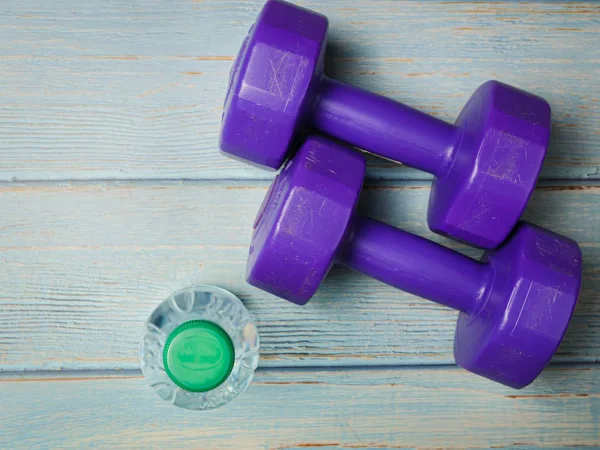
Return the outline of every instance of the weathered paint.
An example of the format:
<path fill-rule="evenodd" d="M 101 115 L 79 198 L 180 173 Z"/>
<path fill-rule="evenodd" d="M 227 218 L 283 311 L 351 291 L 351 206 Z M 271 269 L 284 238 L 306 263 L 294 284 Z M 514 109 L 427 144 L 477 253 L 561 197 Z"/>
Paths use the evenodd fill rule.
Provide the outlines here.
<path fill-rule="evenodd" d="M 186 284 L 202 282 L 220 285 L 239 295 L 256 316 L 261 334 L 262 366 L 429 364 L 451 364 L 456 312 L 404 293 L 346 269 L 335 268 L 310 304 L 300 308 L 248 286 L 243 278 L 253 220 L 268 186 L 266 182 L 241 183 L 211 182 L 55 183 L 9 184 L 0 189 L 0 202 L 3 206 L 3 225 L 0 229 L 0 284 L 3 288 L 0 304 L 0 370 L 136 368 L 140 327 L 155 304 Z M 537 223 L 579 240 L 583 248 L 585 269 L 583 292 L 573 321 L 556 361 L 598 361 L 600 357 L 600 304 L 596 301 L 599 289 L 600 239 L 597 206 L 600 202 L 600 185 L 543 184 L 535 193 L 526 216 Z M 378 183 L 366 189 L 361 200 L 361 210 L 388 223 L 431 238 L 475 256 L 481 253 L 428 232 L 425 211 L 430 188 L 427 182 L 420 184 Z"/>
<path fill-rule="evenodd" d="M 218 132 L 229 69 L 242 40 L 262 4 L 262 0 L 146 1 L 142 5 L 124 0 L 111 0 L 100 3 L 64 0 L 50 2 L 6 0 L 0 13 L 0 180 L 95 179 L 266 179 L 274 175 L 228 159 L 217 152 Z M 572 179 L 600 178 L 597 149 L 600 144 L 600 50 L 598 40 L 600 5 L 593 3 L 523 2 L 436 2 L 354 1 L 340 0 L 297 2 L 329 15 L 331 26 L 328 72 L 341 79 L 407 103 L 452 122 L 472 92 L 484 80 L 496 78 L 547 97 L 554 110 L 553 139 L 543 178 Z M 368 175 L 374 178 L 399 179 L 428 179 L 428 175 L 374 158 Z"/>
<path fill-rule="evenodd" d="M 4 0 L 0 14 L 0 182 L 0 240 L 0 368 L 1 372 L 0 448 L 162 448 L 328 450 L 414 448 L 600 448 L 599 373 L 600 305 L 598 301 L 600 256 L 599 185 L 579 180 L 600 179 L 600 48 L 598 44 L 600 5 L 592 2 L 488 2 L 301 0 L 297 3 L 325 12 L 332 22 L 327 71 L 338 78 L 407 103 L 451 122 L 480 82 L 494 77 L 547 97 L 554 111 L 553 141 L 541 177 L 560 181 L 541 184 L 525 216 L 581 241 L 585 260 L 583 293 L 571 327 L 555 361 L 568 365 L 552 365 L 532 387 L 517 393 L 445 364 L 451 364 L 455 313 L 343 269 L 335 269 L 314 300 L 302 309 L 251 289 L 242 279 L 252 220 L 272 174 L 227 159 L 217 152 L 219 125 L 228 72 L 241 41 L 263 0 L 81 1 Z M 206 421 L 161 403 L 139 378 L 113 369 L 137 369 L 137 343 L 140 325 L 156 303 L 174 290 L 194 282 L 217 283 L 241 296 L 258 319 L 263 345 L 262 369 L 247 394 Z M 372 157 L 368 176 L 389 181 L 366 188 L 361 208 L 373 216 L 476 256 L 479 252 L 430 234 L 424 222 L 429 182 L 398 183 L 392 180 L 428 180 L 426 174 Z M 72 373 L 19 375 L 18 370 L 71 369 Z"/>
<path fill-rule="evenodd" d="M 557 367 L 548 371 L 532 386 L 522 391 L 511 390 L 457 369 L 447 368 L 426 368 L 371 370 L 282 371 L 278 370 L 259 371 L 248 391 L 226 407 L 207 414 L 194 414 L 171 406 L 159 399 L 139 376 L 97 376 L 90 374 L 87 378 L 56 375 L 0 380 L 0 394 L 6 407 L 0 409 L 0 448 L 96 448 L 127 449 L 132 448 L 280 450 L 419 449 L 557 448 L 578 447 L 598 448 L 600 442 L 600 368 L 592 367 Z"/>

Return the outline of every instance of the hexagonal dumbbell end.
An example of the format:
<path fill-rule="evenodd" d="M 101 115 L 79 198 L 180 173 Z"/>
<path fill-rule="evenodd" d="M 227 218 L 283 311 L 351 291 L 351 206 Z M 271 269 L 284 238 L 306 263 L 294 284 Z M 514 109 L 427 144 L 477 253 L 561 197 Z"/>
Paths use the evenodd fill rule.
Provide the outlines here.
<path fill-rule="evenodd" d="M 582 255 L 577 243 L 565 237 L 522 221 L 507 242 L 499 250 L 485 254 L 483 260 L 491 264 L 491 279 L 487 287 L 487 299 L 478 310 L 470 315 L 462 313 L 457 324 L 454 348 L 456 362 L 461 367 L 493 380 L 518 389 L 527 386 L 539 375 L 556 351 L 566 331 L 578 299 L 582 276 Z"/>
<path fill-rule="evenodd" d="M 468 102 L 456 122 L 458 139 L 454 152 L 454 162 L 446 174 L 435 179 L 429 205 L 428 220 L 431 230 L 483 248 L 495 248 L 510 232 L 522 214 L 535 187 L 546 153 L 550 137 L 551 125 L 551 112 L 549 104 L 542 98 L 497 81 L 489 81 L 478 88 Z"/>
<path fill-rule="evenodd" d="M 339 248 L 342 244 L 362 187 L 367 162 L 360 154 L 340 148 L 321 137 L 310 137 L 302 146 L 295 158 L 288 163 L 273 183 L 261 207 L 256 219 L 247 267 L 246 278 L 250 284 L 300 305 L 305 304 L 314 294 L 332 266 Z"/>
<path fill-rule="evenodd" d="M 265 5 L 245 41 L 232 69 L 227 97 L 225 102 L 220 141 L 220 149 L 228 155 L 267 168 L 278 169 L 285 160 L 288 148 L 295 138 L 296 130 L 303 125 L 306 108 L 312 107 L 322 73 L 328 26 L 327 17 L 283 1 L 270 0 Z"/>

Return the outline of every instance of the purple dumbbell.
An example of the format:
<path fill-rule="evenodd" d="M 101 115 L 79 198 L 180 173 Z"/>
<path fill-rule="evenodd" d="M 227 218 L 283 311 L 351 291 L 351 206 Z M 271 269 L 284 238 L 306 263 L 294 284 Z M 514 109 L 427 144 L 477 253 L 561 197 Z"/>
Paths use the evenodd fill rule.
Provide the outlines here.
<path fill-rule="evenodd" d="M 551 110 L 546 100 L 496 81 L 489 81 L 477 89 L 453 125 L 391 100 L 333 80 L 322 74 L 328 23 L 325 16 L 280 0 L 271 0 L 266 3 L 243 45 L 232 70 L 223 118 L 220 147 L 228 155 L 265 167 L 278 169 L 287 157 L 299 132 L 307 125 L 368 151 L 436 175 L 429 204 L 428 221 L 431 230 L 483 248 L 495 248 L 504 241 L 521 215 L 535 186 L 547 150 L 551 126 Z"/>
<path fill-rule="evenodd" d="M 305 304 L 314 294 L 335 261 L 400 289 L 459 310 L 454 349 L 456 362 L 465 369 L 514 388 L 521 388 L 532 382 L 546 366 L 562 340 L 577 302 L 582 276 L 582 256 L 578 245 L 573 240 L 524 222 L 519 222 L 506 242 L 496 250 L 487 252 L 479 262 L 425 239 L 356 214 L 355 209 L 364 178 L 366 163 L 361 155 L 321 137 L 310 137 L 273 183 L 257 217 L 247 268 L 247 280 L 252 285 L 300 305 Z"/>

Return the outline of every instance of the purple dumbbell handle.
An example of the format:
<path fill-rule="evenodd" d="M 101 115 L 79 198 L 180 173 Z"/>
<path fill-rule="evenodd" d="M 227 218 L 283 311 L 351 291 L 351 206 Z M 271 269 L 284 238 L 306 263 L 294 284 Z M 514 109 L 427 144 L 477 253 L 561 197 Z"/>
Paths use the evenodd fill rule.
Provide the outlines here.
<path fill-rule="evenodd" d="M 402 290 L 469 314 L 477 310 L 479 301 L 483 296 L 491 272 L 489 266 L 423 238 L 419 237 L 366 217 L 357 216 L 353 221 L 346 241 L 338 254 L 338 262 L 344 265 Z"/>
<path fill-rule="evenodd" d="M 455 126 L 420 111 L 387 98 L 331 79 L 323 76 L 319 91 L 319 97 L 312 116 L 312 124 L 316 129 L 363 149 L 394 161 L 400 161 L 411 167 L 433 174 L 439 177 L 445 175 L 450 165 L 457 130 Z"/>

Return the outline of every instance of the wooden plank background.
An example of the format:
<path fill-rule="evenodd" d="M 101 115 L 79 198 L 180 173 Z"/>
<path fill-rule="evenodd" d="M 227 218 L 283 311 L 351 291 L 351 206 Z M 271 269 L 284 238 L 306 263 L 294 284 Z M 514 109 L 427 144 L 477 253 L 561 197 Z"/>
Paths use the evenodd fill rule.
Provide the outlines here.
<path fill-rule="evenodd" d="M 257 319 L 262 340 L 262 366 L 425 364 L 452 364 L 452 341 L 457 313 L 345 269 L 336 269 L 307 307 L 298 307 L 245 284 L 244 275 L 253 218 L 269 186 L 266 182 L 223 184 L 208 182 L 118 183 L 93 185 L 86 183 L 59 185 L 44 183 L 0 188 L 0 200 L 5 212 L 4 226 L 0 230 L 2 270 L 0 276 L 3 306 L 0 316 L 0 359 L 1 370 L 74 369 L 133 369 L 139 366 L 137 349 L 141 324 L 157 302 L 184 285 L 209 282 L 227 288 L 244 299 Z M 575 318 L 556 359 L 560 361 L 591 362 L 600 360 L 600 305 L 596 297 L 600 287 L 600 218 L 595 213 L 600 202 L 600 187 L 552 184 L 540 186 L 525 217 L 578 240 L 584 253 L 585 282 Z M 428 232 L 425 219 L 429 184 L 383 183 L 364 189 L 360 209 L 376 218 L 443 243 L 476 257 L 480 253 Z M 571 220 L 574 215 L 586 217 L 584 221 Z"/>
<path fill-rule="evenodd" d="M 300 308 L 250 287 L 243 279 L 252 221 L 273 174 L 224 158 L 216 149 L 228 72 L 244 35 L 260 9 L 262 0 L 169 0 L 83 2 L 76 0 L 4 0 L 0 6 L 0 394 L 0 448 L 143 448 L 260 449 L 535 448 L 600 447 L 600 301 L 600 5 L 593 2 L 425 1 L 361 0 L 297 1 L 328 15 L 332 26 L 327 71 L 341 79 L 407 103 L 451 122 L 474 90 L 484 80 L 497 78 L 547 97 L 553 108 L 553 140 L 539 185 L 524 218 L 579 240 L 584 256 L 584 287 L 572 324 L 550 368 L 530 388 L 516 392 L 455 368 L 452 353 L 455 312 L 391 288 L 347 269 L 336 268 L 310 304 Z M 155 305 L 173 291 L 197 282 L 221 285 L 240 296 L 258 321 L 262 348 L 259 374 L 248 392 L 223 410 L 200 416 L 164 405 L 145 385 L 138 372 L 137 347 L 142 323 Z M 425 221 L 430 176 L 372 157 L 360 208 L 363 212 L 477 258 L 482 253 L 429 232 Z"/>
<path fill-rule="evenodd" d="M 129 375 L 98 374 L 94 376 L 62 375 L 43 375 L 33 378 L 11 377 L 0 382 L 0 393 L 4 401 L 15 406 L 3 414 L 3 423 L 10 431 L 0 436 L 1 448 L 12 448 L 17 441 L 27 448 L 168 448 L 292 450 L 317 449 L 332 450 L 371 449 L 440 448 L 446 449 L 515 448 L 521 449 L 583 447 L 598 448 L 600 429 L 594 426 L 600 416 L 600 370 L 596 367 L 554 367 L 543 374 L 534 387 L 524 393 L 493 384 L 458 369 L 421 367 L 413 369 L 294 371 L 259 371 L 249 390 L 230 405 L 207 416 L 171 407 L 157 397 L 147 395 L 147 387 L 143 378 Z"/>
<path fill-rule="evenodd" d="M 2 101 L 0 107 L 0 180 L 113 179 L 246 179 L 269 178 L 273 175 L 228 159 L 215 151 L 229 69 L 241 42 L 263 2 L 232 0 L 171 0 L 82 2 L 74 0 L 41 1 L 4 0 L 0 12 L 0 36 Z M 297 2 L 329 15 L 331 30 L 328 72 L 347 82 L 390 96 L 452 122 L 477 86 L 494 77 L 546 97 L 554 109 L 553 139 L 543 178 L 600 179 L 598 149 L 600 142 L 600 47 L 598 43 L 600 5 L 595 3 L 513 2 L 423 2 L 330 0 Z M 373 160 L 370 177 L 392 179 L 424 179 L 424 174 L 382 161 Z"/>

